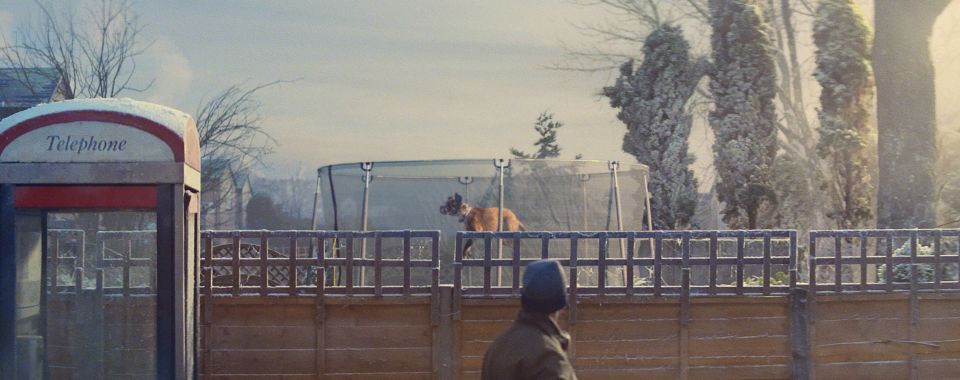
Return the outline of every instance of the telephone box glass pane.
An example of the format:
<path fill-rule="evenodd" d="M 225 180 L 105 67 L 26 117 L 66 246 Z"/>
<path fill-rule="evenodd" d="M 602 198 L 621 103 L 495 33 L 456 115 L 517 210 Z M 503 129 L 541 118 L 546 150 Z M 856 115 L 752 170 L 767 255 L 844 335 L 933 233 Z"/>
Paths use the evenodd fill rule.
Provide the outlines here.
<path fill-rule="evenodd" d="M 17 262 L 16 297 L 16 351 L 17 371 L 21 378 L 28 379 L 41 379 L 43 374 L 43 317 L 41 313 L 42 277 L 42 245 L 41 214 L 37 212 L 17 212 L 15 226 L 16 236 L 15 249 Z"/>
<path fill-rule="evenodd" d="M 156 212 L 113 212 L 51 212 L 47 214 L 47 339 L 47 364 L 51 379 L 147 379 L 156 377 Z"/>

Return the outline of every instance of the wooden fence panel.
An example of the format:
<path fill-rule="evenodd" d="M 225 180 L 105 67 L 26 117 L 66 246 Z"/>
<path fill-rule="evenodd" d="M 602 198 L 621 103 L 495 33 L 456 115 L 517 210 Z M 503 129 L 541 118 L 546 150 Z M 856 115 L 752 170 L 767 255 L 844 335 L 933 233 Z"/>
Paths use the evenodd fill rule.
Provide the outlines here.
<path fill-rule="evenodd" d="M 253 297 L 202 297 L 201 308 L 210 308 L 209 317 L 200 328 L 203 332 L 200 351 L 205 353 L 201 364 L 203 379 L 259 378 L 349 378 L 353 379 L 378 378 L 389 375 L 393 379 L 427 379 L 432 377 L 433 329 L 431 322 L 431 297 L 403 297 L 402 301 L 389 297 L 378 299 L 352 299 L 345 297 L 324 297 L 324 308 L 317 308 L 313 297 Z M 326 314 L 318 319 L 317 312 Z"/>
<path fill-rule="evenodd" d="M 940 378 L 956 376 L 956 368 L 960 368 L 960 295 L 954 293 L 922 294 L 918 295 L 919 309 L 916 324 L 916 336 L 910 337 L 911 311 L 909 294 L 896 293 L 892 294 L 852 295 L 822 295 L 817 298 L 816 328 L 817 332 L 813 345 L 817 378 L 863 377 L 878 378 Z"/>
<path fill-rule="evenodd" d="M 572 335 L 571 356 L 580 379 L 643 378 L 676 379 L 681 370 L 680 331 L 680 302 L 676 299 L 645 297 L 583 297 L 578 300 L 576 321 L 571 325 L 563 315 L 561 325 Z M 783 297 L 724 297 L 695 299 L 691 306 L 689 365 L 689 378 L 791 378 L 791 354 L 787 300 Z M 519 309 L 518 299 L 491 299 L 469 298 L 462 301 L 459 323 L 461 368 L 460 379 L 478 379 L 484 352 L 491 341 L 512 323 Z"/>
<path fill-rule="evenodd" d="M 378 304 L 374 302 L 366 302 L 357 304 L 327 305 L 326 310 L 325 336 L 326 364 L 325 373 L 332 375 L 355 375 L 396 374 L 416 378 L 428 378 L 432 372 L 432 331 L 429 298 L 412 299 L 407 303 Z"/>
<path fill-rule="evenodd" d="M 946 275 L 921 282 L 914 273 L 926 266 L 960 259 L 956 253 L 920 257 L 916 252 L 893 257 L 887 240 L 848 247 L 837 243 L 848 234 L 862 243 L 893 232 L 816 232 L 824 241 L 819 250 L 811 243 L 808 258 L 797 257 L 795 233 L 770 231 L 707 232 L 498 233 L 516 242 L 528 238 L 546 248 L 554 240 L 568 240 L 570 257 L 560 260 L 575 280 L 578 271 L 589 268 L 608 275 L 596 277 L 596 284 L 571 281 L 571 305 L 561 318 L 561 327 L 571 332 L 570 355 L 580 379 L 857 378 L 951 378 L 960 366 L 960 295 L 956 280 Z M 478 379 L 484 353 L 492 340 L 513 322 L 520 307 L 519 291 L 514 282 L 493 283 L 495 268 L 518 278 L 531 259 L 514 256 L 503 259 L 456 259 L 454 286 L 438 286 L 436 249 L 431 258 L 402 263 L 402 267 L 432 269 L 431 286 L 384 286 L 343 281 L 325 275 L 326 270 L 349 279 L 352 271 L 343 267 L 371 266 L 374 279 L 386 259 L 326 256 L 283 258 L 285 265 L 306 267 L 305 278 L 330 279 L 309 285 L 267 284 L 268 296 L 263 296 L 261 282 L 241 289 L 247 296 L 228 295 L 228 283 L 204 293 L 202 305 L 201 347 L 203 378 Z M 674 240 L 679 250 L 671 255 L 608 258 L 601 249 L 598 257 L 587 257 L 577 244 L 626 237 L 628 249 L 647 239 Z M 862 272 L 876 271 L 878 262 L 910 265 L 912 282 L 882 283 Z M 627 275 L 653 270 L 653 283 L 611 288 L 607 280 L 620 278 L 603 270 L 620 266 Z M 834 274 L 818 286 L 814 274 L 806 285 L 796 277 L 803 263 Z M 717 276 L 738 267 L 762 268 L 762 277 L 746 276 L 750 271 L 736 270 L 738 288 Z M 909 231 L 903 233 L 914 246 L 946 232 Z M 715 245 L 737 239 L 737 257 L 717 254 Z M 491 275 L 487 282 L 461 281 L 466 269 Z M 710 283 L 691 281 L 692 272 L 710 273 Z M 323 239 L 336 237 L 323 232 L 309 232 L 317 236 L 316 247 L 325 247 Z M 657 272 L 656 265 L 673 271 L 665 283 Z M 458 235 L 458 245 L 464 237 L 490 240 L 492 235 Z M 752 255 L 740 240 L 756 240 Z M 364 232 L 362 236 L 379 240 L 381 232 Z M 875 256 L 862 257 L 876 247 L 884 248 Z M 357 239 L 362 235 L 346 233 L 338 239 Z M 773 279 L 772 272 L 785 268 L 788 273 Z M 384 232 L 402 238 L 411 232 Z M 840 254 L 837 246 L 861 256 Z M 346 240 L 343 249 L 350 253 L 352 240 Z M 786 247 L 788 256 L 771 252 Z M 226 265 L 226 258 L 207 262 Z"/>
<path fill-rule="evenodd" d="M 574 339 L 573 346 L 575 350 L 573 361 L 580 377 L 586 379 L 640 378 L 675 378 L 679 368 L 679 302 L 675 300 L 660 300 L 648 297 L 633 299 L 608 297 L 588 298 L 579 299 L 577 307 L 577 319 L 570 329 Z"/>
<path fill-rule="evenodd" d="M 459 379 L 479 379 L 483 356 L 487 347 L 498 334 L 508 327 L 516 319 L 520 304 L 518 298 L 512 299 L 466 299 L 462 300 L 458 324 L 460 370 L 458 375 Z"/>
<path fill-rule="evenodd" d="M 313 297 L 251 297 L 203 297 L 202 308 L 211 307 L 211 318 L 201 328 L 204 338 L 201 343 L 203 379 L 288 378 L 370 379 L 388 376 L 392 379 L 478 378 L 483 355 L 490 342 L 514 320 L 520 307 L 518 298 L 467 297 L 461 300 L 458 318 L 444 312 L 437 323 L 432 322 L 432 298 L 423 296 L 370 298 L 326 297 L 324 308 L 317 308 Z M 578 300 L 576 321 L 563 316 L 561 326 L 572 334 L 571 357 L 581 379 L 650 378 L 674 379 L 685 373 L 688 379 L 792 378 L 792 369 L 789 304 L 786 297 L 729 296 L 692 298 L 690 302 L 687 358 L 681 349 L 680 301 L 674 298 L 650 297 L 583 296 Z M 815 322 L 817 333 L 811 342 L 816 379 L 842 378 L 950 378 L 960 366 L 960 294 L 919 294 L 920 309 L 916 340 L 907 340 L 909 295 L 900 294 L 818 295 Z M 453 352 L 450 375 L 440 375 L 436 352 Z M 437 340 L 438 325 L 454 328 L 451 340 Z M 323 310 L 322 323 L 317 323 L 317 310 Z M 917 358 L 911 373 L 911 356 Z"/>
<path fill-rule="evenodd" d="M 735 297 L 731 298 L 694 298 L 691 305 L 690 337 L 689 348 L 690 378 L 777 378 L 786 379 L 791 377 L 791 345 L 789 319 L 789 306 L 786 297 Z"/>
<path fill-rule="evenodd" d="M 314 360 L 316 348 L 313 338 L 316 327 L 313 322 L 314 309 L 310 300 L 294 298 L 244 297 L 202 297 L 202 308 L 209 308 L 209 317 L 201 327 L 206 338 L 199 349 L 206 354 L 201 365 L 203 377 L 221 379 L 250 375 L 283 377 L 290 376 L 298 377 L 313 376 L 316 372 Z"/>

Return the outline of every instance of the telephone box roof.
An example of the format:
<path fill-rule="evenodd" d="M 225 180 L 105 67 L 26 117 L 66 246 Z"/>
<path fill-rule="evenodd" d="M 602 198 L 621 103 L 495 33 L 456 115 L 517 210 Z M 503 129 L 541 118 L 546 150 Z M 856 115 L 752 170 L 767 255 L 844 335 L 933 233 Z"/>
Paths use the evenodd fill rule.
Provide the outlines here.
<path fill-rule="evenodd" d="M 94 98 L 90 99 L 78 99 L 42 104 L 14 114 L 0 121 L 0 154 L 13 141 L 27 133 L 47 126 L 80 121 L 96 121 L 129 126 L 149 133 L 163 141 L 170 148 L 176 161 L 184 163 L 199 171 L 200 166 L 199 140 L 194 120 L 187 114 L 164 106 L 125 98 Z"/>
<path fill-rule="evenodd" d="M 0 133 L 24 121 L 45 115 L 73 111 L 100 111 L 120 113 L 138 116 L 148 119 L 164 126 L 174 132 L 182 139 L 187 128 L 195 128 L 195 124 L 191 116 L 177 110 L 156 104 L 125 98 L 93 98 L 89 99 L 75 99 L 38 105 L 0 120 Z"/>

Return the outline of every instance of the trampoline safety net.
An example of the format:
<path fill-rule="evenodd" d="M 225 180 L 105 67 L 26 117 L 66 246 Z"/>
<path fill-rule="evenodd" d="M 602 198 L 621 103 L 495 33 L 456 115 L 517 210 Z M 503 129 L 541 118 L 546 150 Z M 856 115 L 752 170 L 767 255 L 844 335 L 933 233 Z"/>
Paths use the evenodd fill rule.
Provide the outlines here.
<path fill-rule="evenodd" d="M 439 210 L 450 196 L 460 193 L 464 202 L 473 207 L 499 207 L 502 187 L 503 207 L 515 213 L 528 231 L 636 231 L 645 229 L 647 167 L 639 164 L 625 164 L 614 161 L 509 159 L 489 159 L 485 160 L 453 160 L 351 163 L 326 166 L 318 170 L 318 197 L 314 214 L 314 228 L 329 230 L 441 230 L 441 282 L 449 283 L 452 276 L 452 263 L 455 247 L 455 232 L 467 229 L 457 216 L 442 215 Z M 521 250 L 524 257 L 537 257 L 541 254 L 538 242 L 525 241 Z M 402 243 L 398 241 L 395 246 L 384 244 L 384 258 L 391 258 L 389 252 L 400 252 Z M 611 241 L 610 257 L 622 257 L 622 247 Z M 580 247 L 583 257 L 596 256 L 596 247 Z M 477 242 L 470 256 L 483 255 L 483 242 Z M 428 258 L 431 252 L 412 247 L 412 254 Z M 569 247 L 551 246 L 550 251 L 565 255 Z M 502 254 L 510 256 L 513 249 L 504 249 Z M 369 256 L 369 252 L 354 253 Z"/>

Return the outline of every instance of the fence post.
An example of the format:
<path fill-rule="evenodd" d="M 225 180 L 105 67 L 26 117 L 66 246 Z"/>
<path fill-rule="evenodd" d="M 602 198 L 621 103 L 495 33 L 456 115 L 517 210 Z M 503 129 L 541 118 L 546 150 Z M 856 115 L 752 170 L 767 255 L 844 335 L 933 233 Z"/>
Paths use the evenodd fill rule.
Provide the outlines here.
<path fill-rule="evenodd" d="M 212 315 L 213 299 L 212 295 L 214 274 L 212 256 L 212 248 L 213 236 L 207 233 L 201 233 L 200 237 L 202 242 L 201 263 L 199 270 L 202 274 L 202 282 L 200 286 L 201 297 L 197 297 L 200 310 L 199 323 L 200 344 L 198 345 L 196 362 L 199 363 L 198 368 L 198 374 L 201 376 L 209 375 L 212 367 L 211 345 L 212 333 Z"/>
<path fill-rule="evenodd" d="M 323 243 L 321 238 L 318 241 L 320 248 L 318 255 L 318 265 L 316 268 L 315 309 L 315 356 L 315 365 L 318 378 L 323 378 L 326 370 L 325 341 L 325 321 L 326 317 L 325 310 L 325 268 L 323 265 Z"/>
<path fill-rule="evenodd" d="M 96 356 L 95 361 L 95 374 L 100 378 L 104 378 L 106 374 L 106 370 L 105 351 L 106 345 L 104 333 L 106 329 L 105 310 L 106 303 L 104 296 L 104 269 L 96 269 L 95 276 L 96 290 L 91 294 L 95 297 L 94 308 L 92 312 L 91 326 L 93 327 L 93 336 L 97 337 L 93 342 L 95 346 L 94 351 Z M 101 243 L 101 248 L 98 254 L 102 260 L 103 250 L 103 243 Z M 124 301 L 129 300 L 124 297 Z"/>
<path fill-rule="evenodd" d="M 809 251 L 808 263 L 809 279 L 806 295 L 806 320 L 804 324 L 807 330 L 805 335 L 807 340 L 806 353 L 807 351 L 806 378 L 816 378 L 816 350 L 815 346 L 817 342 L 816 329 L 816 312 L 817 280 L 816 240 L 818 236 L 815 232 L 810 232 L 808 249 Z"/>
<path fill-rule="evenodd" d="M 240 236 L 238 232 L 234 232 L 232 242 L 232 261 L 231 265 L 232 271 L 231 275 L 233 282 L 232 294 L 235 296 L 239 296 L 242 281 L 240 259 L 241 254 L 240 251 L 241 247 Z"/>
<path fill-rule="evenodd" d="M 792 378 L 801 380 L 810 379 L 810 367 L 812 363 L 808 338 L 807 301 L 807 290 L 799 287 L 791 287 L 789 297 L 790 329 L 793 366 L 792 371 Z"/>
<path fill-rule="evenodd" d="M 918 251 L 917 231 L 915 230 L 910 232 L 910 286 L 909 291 L 908 340 L 915 341 L 919 334 L 919 320 L 920 308 L 918 294 L 918 266 L 917 259 Z M 919 378 L 918 369 L 918 360 L 915 348 L 911 346 L 909 360 L 909 372 L 911 380 L 915 380 Z"/>
<path fill-rule="evenodd" d="M 455 346 L 456 338 L 453 317 L 453 298 L 454 296 L 453 287 L 448 285 L 443 285 L 439 289 L 438 305 L 434 306 L 439 308 L 439 319 L 434 331 L 432 352 L 434 363 L 433 374 L 433 378 L 442 380 L 453 379 L 457 378 L 457 360 L 459 357 L 459 352 Z"/>
<path fill-rule="evenodd" d="M 259 259 L 260 295 L 265 297 L 268 293 L 269 271 L 268 260 L 269 254 L 268 232 L 265 230 L 259 232 L 260 236 L 259 255 Z"/>
<path fill-rule="evenodd" d="M 577 355 L 577 339 L 578 334 L 576 330 L 577 316 L 577 304 L 578 300 L 577 293 L 578 283 L 577 285 L 578 277 L 577 263 L 578 257 L 578 237 L 573 235 L 570 239 L 569 274 L 568 294 L 567 319 L 570 338 L 568 349 L 569 359 L 574 360 Z"/>
<path fill-rule="evenodd" d="M 682 237 L 681 242 L 682 261 L 681 270 L 680 315 L 679 348 L 679 364 L 680 368 L 679 379 L 684 380 L 688 379 L 689 375 L 689 335 L 690 313 L 690 265 L 689 267 L 690 249 L 689 234 L 685 233 Z"/>

